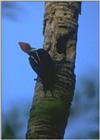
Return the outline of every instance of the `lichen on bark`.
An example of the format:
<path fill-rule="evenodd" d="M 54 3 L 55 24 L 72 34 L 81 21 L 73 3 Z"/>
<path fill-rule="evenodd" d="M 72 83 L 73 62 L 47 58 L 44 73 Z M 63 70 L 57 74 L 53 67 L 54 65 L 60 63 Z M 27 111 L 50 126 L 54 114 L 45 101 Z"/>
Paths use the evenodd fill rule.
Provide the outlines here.
<path fill-rule="evenodd" d="M 65 127 L 66 127 L 69 115 L 70 107 L 72 99 L 73 99 L 75 86 L 75 77 L 74 70 L 75 66 L 76 50 L 77 37 L 78 25 L 78 20 L 79 14 L 81 11 L 81 2 L 65 2 L 61 1 L 63 2 L 45 2 L 45 6 L 44 25 L 43 31 L 44 37 L 44 49 L 47 50 L 55 64 L 56 70 L 56 76 L 53 89 L 53 93 L 50 92 L 52 91 L 47 91 L 46 97 L 43 89 L 43 85 L 40 79 L 41 78 L 38 78 L 35 89 L 35 93 L 30 113 L 26 138 L 45 139 L 52 138 L 54 139 L 63 138 L 64 134 Z"/>

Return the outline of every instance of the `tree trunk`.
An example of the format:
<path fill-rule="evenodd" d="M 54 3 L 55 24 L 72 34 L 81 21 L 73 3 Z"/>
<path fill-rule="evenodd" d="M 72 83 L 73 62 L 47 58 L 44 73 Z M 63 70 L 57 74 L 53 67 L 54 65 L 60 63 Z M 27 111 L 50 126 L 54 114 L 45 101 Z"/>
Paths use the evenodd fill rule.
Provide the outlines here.
<path fill-rule="evenodd" d="M 26 133 L 26 138 L 41 139 L 58 139 L 63 138 L 69 115 L 70 106 L 73 98 L 75 86 L 75 77 L 74 70 L 75 66 L 76 48 L 77 37 L 78 25 L 78 17 L 81 10 L 81 2 L 65 2 L 61 1 L 63 2 L 45 2 L 45 6 L 44 25 L 43 33 L 44 35 L 44 49 L 48 51 L 55 64 L 56 68 L 56 77 L 54 85 L 53 91 L 47 91 L 46 97 L 43 90 L 43 86 L 41 80 L 38 78 L 35 89 L 35 94 L 32 105 L 29 118 L 27 134 Z"/>

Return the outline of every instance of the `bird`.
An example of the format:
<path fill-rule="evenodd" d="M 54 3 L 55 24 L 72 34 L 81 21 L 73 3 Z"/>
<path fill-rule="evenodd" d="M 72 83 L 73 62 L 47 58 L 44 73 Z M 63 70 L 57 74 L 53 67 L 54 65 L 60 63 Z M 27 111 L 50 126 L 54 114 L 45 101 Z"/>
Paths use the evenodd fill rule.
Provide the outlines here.
<path fill-rule="evenodd" d="M 29 61 L 32 68 L 37 74 L 39 77 L 43 85 L 43 88 L 46 96 L 46 93 L 48 90 L 52 92 L 51 93 L 52 95 L 53 86 L 54 88 L 55 76 L 55 66 L 54 62 L 48 52 L 48 51 L 43 48 L 35 49 L 37 48 L 32 48 L 30 45 L 30 44 L 23 42 L 19 42 L 19 45 L 23 51 L 29 55 Z"/>

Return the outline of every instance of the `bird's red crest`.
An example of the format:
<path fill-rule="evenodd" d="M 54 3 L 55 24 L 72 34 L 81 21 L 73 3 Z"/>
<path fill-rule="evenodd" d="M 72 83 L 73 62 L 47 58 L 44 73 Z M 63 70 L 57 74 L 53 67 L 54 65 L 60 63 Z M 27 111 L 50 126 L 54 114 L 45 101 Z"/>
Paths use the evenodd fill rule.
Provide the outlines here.
<path fill-rule="evenodd" d="M 27 53 L 31 48 L 29 44 L 24 42 L 19 42 L 20 47 L 23 51 Z"/>

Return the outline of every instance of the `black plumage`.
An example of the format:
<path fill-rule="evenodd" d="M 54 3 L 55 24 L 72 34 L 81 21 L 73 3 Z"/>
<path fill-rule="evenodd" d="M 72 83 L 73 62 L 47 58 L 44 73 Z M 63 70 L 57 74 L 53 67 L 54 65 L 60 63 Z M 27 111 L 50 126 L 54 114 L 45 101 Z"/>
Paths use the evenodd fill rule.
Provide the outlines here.
<path fill-rule="evenodd" d="M 38 50 L 34 50 L 30 52 L 30 55 L 29 60 L 33 70 L 37 73 L 41 80 L 43 84 L 44 90 L 52 90 L 54 84 L 55 76 L 55 68 L 54 63 L 51 58 L 47 51 L 46 51 L 43 49 L 36 49 Z"/>

